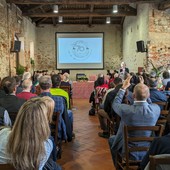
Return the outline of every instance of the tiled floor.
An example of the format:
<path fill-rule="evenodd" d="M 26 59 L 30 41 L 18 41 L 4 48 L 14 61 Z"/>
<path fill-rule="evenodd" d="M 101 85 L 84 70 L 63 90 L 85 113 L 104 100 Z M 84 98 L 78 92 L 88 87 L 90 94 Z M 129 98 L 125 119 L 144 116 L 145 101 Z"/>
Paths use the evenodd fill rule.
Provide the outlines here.
<path fill-rule="evenodd" d="M 109 148 L 107 139 L 102 138 L 98 137 L 98 132 L 100 131 L 98 117 L 96 116 L 89 116 L 88 113 L 90 106 L 87 99 L 74 99 L 74 105 L 75 109 L 73 110 L 74 114 L 74 126 L 75 138 L 72 142 L 68 143 L 63 143 L 63 149 L 62 158 L 57 162 L 62 166 L 63 170 L 115 170 L 112 161 Z"/>

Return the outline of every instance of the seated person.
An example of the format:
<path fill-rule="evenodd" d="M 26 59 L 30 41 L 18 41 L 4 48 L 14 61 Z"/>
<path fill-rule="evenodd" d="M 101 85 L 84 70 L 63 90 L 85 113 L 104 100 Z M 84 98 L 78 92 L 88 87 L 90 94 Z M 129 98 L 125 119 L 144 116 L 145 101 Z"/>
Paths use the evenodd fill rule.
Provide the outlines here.
<path fill-rule="evenodd" d="M 72 139 L 73 121 L 73 116 L 72 112 L 69 112 L 66 107 L 66 102 L 63 96 L 53 95 L 50 93 L 50 89 L 52 85 L 51 77 L 49 76 L 41 76 L 40 80 L 39 78 L 39 83 L 41 92 L 39 96 L 41 97 L 45 96 L 49 96 L 50 97 L 54 100 L 55 104 L 55 108 L 54 111 L 60 113 L 60 120 L 58 124 L 58 138 L 62 140 L 66 140 L 70 141 Z M 56 119 L 53 115 L 53 120 L 55 121 Z M 53 128 L 54 129 L 56 127 L 51 126 L 51 128 Z M 68 118 L 69 116 L 69 120 Z"/>
<path fill-rule="evenodd" d="M 69 94 L 64 90 L 60 88 L 61 80 L 61 79 L 60 75 L 56 74 L 54 74 L 54 76 L 53 74 L 51 78 L 52 82 L 52 88 L 50 88 L 50 93 L 53 95 L 61 96 L 65 98 L 66 100 L 68 110 L 70 107 L 69 98 Z"/>
<path fill-rule="evenodd" d="M 123 140 L 124 142 L 123 135 L 123 128 L 124 124 L 131 126 L 155 126 L 156 123 L 160 115 L 160 109 L 158 105 L 154 104 L 152 104 L 150 100 L 148 98 L 150 94 L 149 93 L 149 88 L 145 85 L 143 84 L 144 80 L 140 76 L 140 83 L 135 86 L 133 96 L 134 94 L 134 100 L 135 100 L 133 105 L 122 104 L 122 100 L 125 94 L 125 90 L 130 86 L 130 82 L 131 76 L 129 76 L 123 83 L 122 87 L 119 91 L 112 104 L 112 107 L 115 112 L 119 115 L 121 119 L 119 127 L 117 134 L 110 137 L 109 139 L 109 143 L 113 161 L 114 161 L 115 164 L 116 152 L 120 152 L 124 153 L 124 149 Z M 141 160 L 143 157 L 145 153 L 144 152 L 136 154 L 136 152 L 134 152 L 131 156 L 130 154 L 131 159 L 137 160 Z M 145 134 L 145 135 L 149 136 L 152 134 L 144 132 L 146 133 Z M 148 143 L 142 143 L 142 145 L 147 145 L 148 147 Z M 139 136 L 139 133 L 135 134 L 135 135 Z M 141 134 L 143 136 L 144 134 Z"/>
<path fill-rule="evenodd" d="M 157 80 L 149 79 L 149 84 L 150 94 L 150 98 L 153 103 L 158 102 L 167 102 L 167 97 L 163 92 L 158 90 L 157 87 L 158 83 Z M 164 108 L 160 106 L 162 110 Z"/>
<path fill-rule="evenodd" d="M 17 94 L 16 96 L 19 98 L 23 99 L 28 100 L 33 97 L 37 96 L 37 95 L 30 92 L 32 87 L 32 81 L 29 79 L 27 79 L 22 82 L 22 87 L 23 91 L 22 92 Z"/>
<path fill-rule="evenodd" d="M 170 126 L 169 122 L 166 126 L 166 129 L 168 129 L 167 133 L 168 133 L 167 135 L 157 138 L 156 137 L 152 143 L 151 143 L 149 151 L 147 152 L 143 159 L 141 163 L 141 168 L 142 170 L 145 169 L 145 168 L 149 161 L 149 155 L 155 155 L 166 154 L 170 154 L 170 147 L 169 143 L 170 139 Z"/>
<path fill-rule="evenodd" d="M 8 113 L 7 110 L 6 110 L 2 107 L 0 107 L 0 126 L 12 126 L 12 124 Z"/>
<path fill-rule="evenodd" d="M 52 112 L 48 115 L 49 110 L 48 110 L 47 106 L 44 101 L 40 98 L 33 98 L 24 103 L 20 109 L 15 122 L 13 128 L 4 128 L 0 130 L 0 164 L 10 163 L 17 169 L 35 169 L 40 170 L 44 167 L 48 160 L 53 149 L 53 142 L 49 139 L 50 135 L 49 122 L 52 116 Z M 58 170 L 59 168 L 55 168 Z M 49 120 L 48 119 L 49 116 Z M 57 166 L 57 165 L 53 162 Z"/>
<path fill-rule="evenodd" d="M 170 81 L 170 75 L 169 71 L 164 71 L 162 75 L 163 77 L 162 83 L 164 87 L 166 87 L 168 82 Z"/>
<path fill-rule="evenodd" d="M 111 104 L 115 97 L 121 86 L 120 86 L 122 83 L 122 79 L 117 77 L 114 81 L 115 89 L 111 91 L 107 94 L 106 99 L 104 103 L 104 109 L 100 109 L 98 112 L 98 116 L 100 124 L 100 126 L 103 131 L 104 132 L 100 132 L 97 134 L 101 137 L 107 138 L 109 137 L 109 133 L 107 127 L 106 120 L 108 119 L 110 120 L 112 116 L 114 116 L 112 112 L 111 114 Z"/>
<path fill-rule="evenodd" d="M 7 77 L 3 83 L 3 88 L 6 94 L 4 97 L 0 98 L 0 106 L 1 106 L 7 110 L 9 114 L 9 117 L 11 112 L 12 114 L 12 112 L 17 114 L 18 111 L 25 101 L 24 99 L 21 99 L 16 96 L 16 89 L 17 87 L 15 78 L 11 77 Z M 15 121 L 16 116 L 12 118 L 11 119 L 12 123 Z"/>

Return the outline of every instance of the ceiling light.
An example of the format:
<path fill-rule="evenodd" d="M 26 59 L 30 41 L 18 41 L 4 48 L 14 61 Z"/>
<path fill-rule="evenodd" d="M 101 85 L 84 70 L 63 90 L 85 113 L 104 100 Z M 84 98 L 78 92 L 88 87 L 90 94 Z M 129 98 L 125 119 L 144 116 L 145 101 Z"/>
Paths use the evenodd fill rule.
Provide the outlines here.
<path fill-rule="evenodd" d="M 106 23 L 109 24 L 110 24 L 111 20 L 111 18 L 109 17 L 106 18 Z"/>
<path fill-rule="evenodd" d="M 58 13 L 58 5 L 54 5 L 53 7 L 53 11 L 54 13 Z"/>
<path fill-rule="evenodd" d="M 61 16 L 59 16 L 58 21 L 60 23 L 64 22 L 63 21 L 63 17 Z"/>
<path fill-rule="evenodd" d="M 113 5 L 113 13 L 117 13 L 118 11 L 118 5 Z"/>

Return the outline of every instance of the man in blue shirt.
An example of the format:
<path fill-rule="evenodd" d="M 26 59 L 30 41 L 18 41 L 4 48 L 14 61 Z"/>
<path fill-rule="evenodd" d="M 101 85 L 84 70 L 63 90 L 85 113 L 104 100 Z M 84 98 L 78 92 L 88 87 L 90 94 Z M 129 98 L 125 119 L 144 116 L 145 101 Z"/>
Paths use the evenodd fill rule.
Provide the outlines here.
<path fill-rule="evenodd" d="M 159 117 L 160 113 L 160 109 L 158 105 L 154 104 L 152 104 L 150 100 L 148 98 L 150 94 L 149 93 L 149 88 L 144 84 L 143 83 L 143 78 L 140 78 L 140 83 L 135 86 L 133 95 L 134 97 L 134 104 L 132 105 L 122 104 L 122 100 L 125 94 L 125 90 L 130 86 L 130 82 L 131 76 L 129 76 L 123 83 L 122 87 L 119 91 L 112 104 L 112 107 L 115 112 L 121 117 L 121 120 L 117 134 L 110 137 L 109 139 L 109 143 L 113 161 L 114 161 L 115 164 L 115 159 L 117 151 L 120 152 L 124 152 L 124 147 L 123 140 L 124 142 L 123 135 L 123 128 L 124 124 L 128 125 L 129 126 L 154 126 L 156 123 Z M 133 159 L 137 160 L 141 160 L 143 157 L 145 153 L 139 154 L 133 153 L 133 155 L 130 155 Z M 150 133 L 145 132 L 145 134 L 141 134 L 143 137 L 143 135 L 150 136 Z M 138 133 L 133 132 L 133 134 L 138 136 L 140 135 L 139 131 Z M 141 144 L 144 145 L 144 143 Z"/>

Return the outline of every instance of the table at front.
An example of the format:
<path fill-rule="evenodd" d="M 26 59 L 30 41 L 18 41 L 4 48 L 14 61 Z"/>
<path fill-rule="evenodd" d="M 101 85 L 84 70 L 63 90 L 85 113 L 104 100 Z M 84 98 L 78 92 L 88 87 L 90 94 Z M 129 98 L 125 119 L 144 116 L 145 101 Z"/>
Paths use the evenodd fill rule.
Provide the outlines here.
<path fill-rule="evenodd" d="M 91 94 L 94 89 L 94 81 L 81 82 L 73 81 L 72 91 L 73 95 L 73 100 L 74 98 L 76 99 L 80 99 L 78 98 L 84 99 L 88 98 L 88 100 Z"/>

